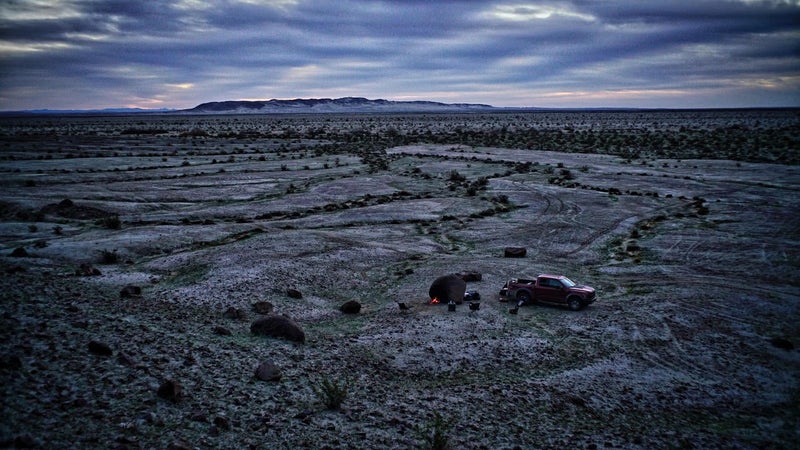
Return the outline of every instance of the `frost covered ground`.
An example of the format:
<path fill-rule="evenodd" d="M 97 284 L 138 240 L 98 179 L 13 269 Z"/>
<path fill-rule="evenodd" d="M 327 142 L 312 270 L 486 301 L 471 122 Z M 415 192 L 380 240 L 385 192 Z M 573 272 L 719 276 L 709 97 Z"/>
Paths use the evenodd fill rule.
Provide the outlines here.
<path fill-rule="evenodd" d="M 4 445 L 61 448 L 429 448 L 436 433 L 453 448 L 789 448 L 800 439 L 800 330 L 798 117 L 795 111 L 710 114 L 607 113 L 548 115 L 433 115 L 3 118 L 0 139 L 2 309 L 0 374 L 3 396 L 0 439 Z M 513 316 L 497 294 L 508 277 L 558 272 L 598 289 L 599 301 L 578 313 L 554 306 L 526 306 Z M 436 277 L 456 271 L 482 274 L 467 286 L 482 296 L 479 311 L 428 304 L 428 287 Z M 267 301 L 305 329 L 306 344 L 250 334 L 254 302 Z M 339 410 L 327 410 L 317 392 L 325 379 L 348 389 Z M 280 381 L 258 381 L 253 372 L 261 362 L 271 362 L 281 370 Z M 177 402 L 158 396 L 159 387 L 169 379 L 182 386 Z M 351 299 L 362 304 L 361 313 L 346 316 L 338 308 Z M 503 258 L 505 246 L 526 247 L 526 258 Z M 141 295 L 120 296 L 127 285 L 141 287 Z M 111 354 L 88 349 L 91 341 L 106 345 Z M 718 144 L 723 158 L 706 148 Z M 101 274 L 85 276 L 87 265 Z M 11 256 L 20 247 L 27 256 Z"/>

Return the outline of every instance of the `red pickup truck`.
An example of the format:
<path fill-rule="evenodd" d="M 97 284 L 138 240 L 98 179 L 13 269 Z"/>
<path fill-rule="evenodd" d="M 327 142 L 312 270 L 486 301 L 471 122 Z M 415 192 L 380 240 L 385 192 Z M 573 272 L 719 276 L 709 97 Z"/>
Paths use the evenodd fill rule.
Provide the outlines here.
<path fill-rule="evenodd" d="M 535 279 L 524 279 L 512 278 L 504 285 L 500 292 L 501 301 L 516 300 L 518 306 L 529 303 L 536 302 L 566 304 L 571 310 L 577 311 L 596 301 L 596 291 L 592 287 L 578 285 L 568 278 L 562 275 L 541 274 Z"/>

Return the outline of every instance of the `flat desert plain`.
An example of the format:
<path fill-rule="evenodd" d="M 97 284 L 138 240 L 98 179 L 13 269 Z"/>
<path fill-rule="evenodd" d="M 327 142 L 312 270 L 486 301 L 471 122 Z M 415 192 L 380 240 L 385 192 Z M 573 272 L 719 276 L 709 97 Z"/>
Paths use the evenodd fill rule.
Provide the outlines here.
<path fill-rule="evenodd" d="M 796 110 L 737 111 L 551 112 L 480 114 L 205 116 L 169 115 L 0 117 L 0 281 L 0 384 L 2 391 L 0 438 L 3 447 L 60 448 L 239 448 L 668 449 L 797 449 L 800 433 L 800 115 Z M 514 315 L 498 293 L 508 278 L 558 273 L 598 289 L 598 301 L 577 312 L 559 306 L 525 305 Z M 467 289 L 480 293 L 480 309 L 429 304 L 428 288 L 438 276 L 469 273 Z M 305 343 L 250 333 L 256 319 L 288 316 L 304 331 Z M 525 257 L 505 258 L 505 247 L 525 247 Z M 357 314 L 344 314 L 339 307 L 353 300 L 361 305 Z"/>

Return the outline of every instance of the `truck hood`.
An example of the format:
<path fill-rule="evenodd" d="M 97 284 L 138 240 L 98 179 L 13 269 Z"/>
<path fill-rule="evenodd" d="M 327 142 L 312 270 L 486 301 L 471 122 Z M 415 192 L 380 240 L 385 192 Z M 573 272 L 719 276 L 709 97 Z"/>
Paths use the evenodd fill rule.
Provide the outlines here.
<path fill-rule="evenodd" d="M 588 294 L 595 292 L 595 289 L 591 287 L 582 285 L 576 285 L 569 289 L 572 292 L 576 292 Z"/>

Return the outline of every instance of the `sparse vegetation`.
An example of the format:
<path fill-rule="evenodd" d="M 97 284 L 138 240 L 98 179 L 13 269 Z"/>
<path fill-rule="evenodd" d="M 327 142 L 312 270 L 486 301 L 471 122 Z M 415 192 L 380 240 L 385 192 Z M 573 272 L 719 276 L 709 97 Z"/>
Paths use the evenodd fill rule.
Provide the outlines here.
<path fill-rule="evenodd" d="M 431 422 L 422 427 L 417 430 L 422 442 L 421 448 L 427 450 L 447 450 L 452 449 L 449 439 L 449 433 L 453 426 L 438 411 L 433 414 Z"/>
<path fill-rule="evenodd" d="M 345 380 L 338 381 L 333 381 L 324 376 L 320 381 L 318 385 L 314 387 L 314 391 L 318 398 L 322 402 L 326 409 L 333 410 L 339 409 L 348 396 L 348 382 Z"/>
<path fill-rule="evenodd" d="M 110 250 L 104 249 L 100 251 L 100 263 L 109 265 L 112 264 L 116 264 L 119 260 L 119 255 L 117 250 Z"/>
<path fill-rule="evenodd" d="M 0 287 L 5 349 L 0 358 L 5 412 L 0 441 L 38 448 L 192 447 L 255 448 L 267 443 L 289 448 L 555 448 L 788 447 L 796 441 L 793 388 L 800 376 L 791 353 L 797 298 L 790 274 L 796 269 L 797 235 L 798 124 L 796 111 L 746 111 L 359 115 L 26 117 L 0 117 L 0 170 L 5 175 L 0 211 L 4 267 Z M 514 274 L 532 271 L 565 272 L 599 288 L 599 301 L 576 315 L 565 309 L 531 305 L 518 308 L 498 301 L 497 290 Z M 438 275 L 475 268 L 483 277 L 467 285 L 481 293 L 480 309 L 427 304 L 430 281 Z M 305 329 L 306 344 L 249 336 L 246 326 L 262 314 L 251 306 L 265 300 Z M 159 380 L 176 380 L 182 388 L 179 403 L 164 402 L 157 394 Z M 269 360 L 280 372 L 280 377 L 253 378 L 258 359 Z M 343 318 L 338 305 L 356 297 L 363 306 L 358 315 Z M 501 256 L 506 245 L 527 246 L 527 257 L 511 260 Z M 113 357 L 88 352 L 92 340 L 104 340 Z M 142 286 L 142 295 L 122 296 L 121 287 Z M 104 223 L 118 213 L 120 229 Z M 732 397 L 749 408 L 729 408 Z"/>

